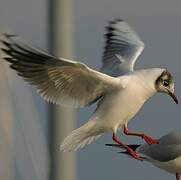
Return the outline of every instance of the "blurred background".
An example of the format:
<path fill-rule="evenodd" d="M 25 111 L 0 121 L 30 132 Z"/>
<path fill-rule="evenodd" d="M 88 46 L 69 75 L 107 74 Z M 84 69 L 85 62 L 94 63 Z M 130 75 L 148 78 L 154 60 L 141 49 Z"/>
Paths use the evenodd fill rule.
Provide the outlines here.
<path fill-rule="evenodd" d="M 174 75 L 176 83 L 176 94 L 180 100 L 181 94 L 181 82 L 179 78 L 181 77 L 181 62 L 180 58 L 181 46 L 181 0 L 154 0 L 150 1 L 140 0 L 47 0 L 0 0 L 0 29 L 5 29 L 22 37 L 26 42 L 59 56 L 81 61 L 95 69 L 99 69 L 101 65 L 101 57 L 103 52 L 105 27 L 109 21 L 115 18 L 125 19 L 138 33 L 145 43 L 145 49 L 136 64 L 136 68 L 165 67 Z M 116 150 L 107 147 L 103 144 L 112 142 L 110 134 L 103 137 L 94 143 L 74 154 L 69 153 L 63 154 L 59 152 L 59 146 L 61 141 L 72 129 L 80 126 L 88 119 L 95 107 L 95 106 L 83 109 L 74 110 L 56 107 L 49 105 L 37 95 L 34 88 L 32 88 L 7 67 L 7 63 L 0 61 L 0 180 L 83 180 L 102 179 L 106 180 L 113 179 L 164 179 L 166 180 L 173 179 L 173 176 L 154 167 L 151 164 L 139 162 L 118 154 Z M 159 137 L 171 131 L 181 131 L 181 113 L 180 106 L 176 106 L 168 96 L 162 94 L 158 94 L 150 99 L 129 125 L 130 130 L 146 132 L 153 137 Z M 120 135 L 124 142 L 129 143 L 143 142 L 138 138 L 124 138 L 120 131 Z"/>

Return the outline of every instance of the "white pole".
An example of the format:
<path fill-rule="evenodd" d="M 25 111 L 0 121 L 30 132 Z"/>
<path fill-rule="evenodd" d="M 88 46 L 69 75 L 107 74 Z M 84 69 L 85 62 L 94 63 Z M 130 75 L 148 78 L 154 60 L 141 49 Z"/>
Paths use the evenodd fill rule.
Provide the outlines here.
<path fill-rule="evenodd" d="M 50 179 L 53 180 L 74 180 L 75 176 L 74 155 L 71 153 L 61 153 L 59 149 L 60 149 L 60 143 L 73 129 L 74 125 L 73 114 L 73 109 L 67 108 L 60 106 L 54 106 L 50 108 L 50 112 L 51 111 L 49 120 L 51 124 L 51 135 L 50 142 L 52 158 L 51 174 Z M 51 52 L 55 55 L 59 57 L 69 58 L 72 59 L 72 43 L 73 39 L 72 34 L 72 0 L 49 0 L 49 11 L 50 15 L 49 24 L 49 28 L 50 32 L 49 37 L 49 48 Z"/>

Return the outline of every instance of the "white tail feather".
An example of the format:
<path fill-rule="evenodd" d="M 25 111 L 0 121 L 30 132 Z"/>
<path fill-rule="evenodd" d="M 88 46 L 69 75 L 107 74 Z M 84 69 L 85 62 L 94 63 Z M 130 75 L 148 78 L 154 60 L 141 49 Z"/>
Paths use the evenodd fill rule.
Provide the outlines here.
<path fill-rule="evenodd" d="M 60 150 L 64 152 L 76 151 L 77 150 L 82 148 L 87 145 L 91 143 L 103 135 L 102 131 L 101 133 L 95 132 L 93 126 L 94 128 L 94 123 L 91 121 L 90 121 L 84 125 L 83 126 L 79 128 L 74 130 L 70 135 L 68 135 L 62 143 L 60 147 Z"/>

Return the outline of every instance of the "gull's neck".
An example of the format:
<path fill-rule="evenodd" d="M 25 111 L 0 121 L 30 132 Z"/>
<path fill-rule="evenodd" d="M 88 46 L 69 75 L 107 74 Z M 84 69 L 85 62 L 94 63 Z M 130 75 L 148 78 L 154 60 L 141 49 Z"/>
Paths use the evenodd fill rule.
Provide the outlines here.
<path fill-rule="evenodd" d="M 147 69 L 136 71 L 134 72 L 134 76 L 133 76 L 136 80 L 136 81 L 139 85 L 139 90 L 141 91 L 143 100 L 145 101 L 147 100 L 157 92 L 155 87 L 155 83 L 156 79 L 160 76 L 165 69 L 157 68 L 153 68 L 151 69 Z"/>

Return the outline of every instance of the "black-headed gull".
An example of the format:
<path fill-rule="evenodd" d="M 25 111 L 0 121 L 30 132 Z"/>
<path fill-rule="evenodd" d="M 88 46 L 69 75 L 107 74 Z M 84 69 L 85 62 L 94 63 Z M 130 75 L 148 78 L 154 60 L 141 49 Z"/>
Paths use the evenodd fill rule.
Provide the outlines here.
<path fill-rule="evenodd" d="M 141 158 L 145 161 L 146 161 L 150 162 L 157 167 L 162 169 L 168 172 L 176 174 L 176 179 L 178 180 L 180 179 L 181 169 L 181 133 L 172 132 L 162 137 L 158 140 L 159 142 L 159 144 L 148 145 L 149 144 L 139 145 L 127 145 L 134 150 L 137 150 L 143 157 Z M 121 146 L 116 144 L 106 144 L 109 146 L 114 146 L 122 148 L 121 147 Z M 122 153 L 126 153 L 127 155 L 127 152 L 120 152 Z"/>
<path fill-rule="evenodd" d="M 73 131 L 63 142 L 60 147 L 62 151 L 71 151 L 79 149 L 92 142 L 104 134 L 109 132 L 113 133 L 112 139 L 116 142 L 124 146 L 131 155 L 139 160 L 139 155 L 120 141 L 116 135 L 119 129 L 124 128 L 124 134 L 129 135 L 140 136 L 149 144 L 157 143 L 157 141 L 142 133 L 132 133 L 128 131 L 127 124 L 135 115 L 146 101 L 157 92 L 168 93 L 177 104 L 179 102 L 174 94 L 174 82 L 171 74 L 165 68 L 156 68 L 133 71 L 134 65 L 136 60 L 142 51 L 144 47 L 143 43 L 135 32 L 127 23 L 122 20 L 116 20 L 111 22 L 107 28 L 105 49 L 103 57 L 103 65 L 100 73 L 90 68 L 86 65 L 82 63 L 62 58 L 55 57 L 28 45 L 21 41 L 16 36 L 4 34 L 1 43 L 3 47 L 1 48 L 5 55 L 4 59 L 9 62 L 12 69 L 16 70 L 17 74 L 32 85 L 37 88 L 40 95 L 50 102 L 77 107 L 85 107 L 99 101 L 97 108 L 88 122 L 79 128 Z"/>

